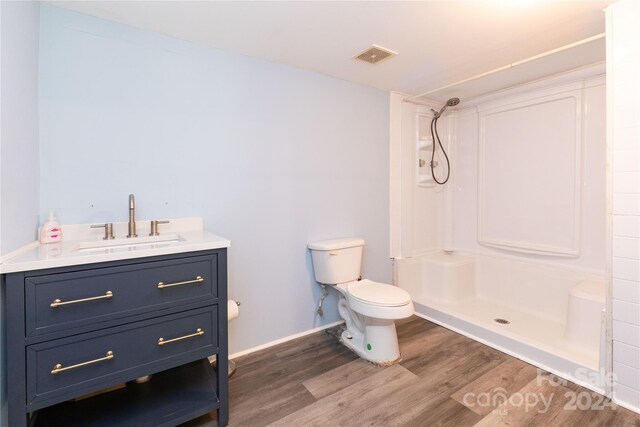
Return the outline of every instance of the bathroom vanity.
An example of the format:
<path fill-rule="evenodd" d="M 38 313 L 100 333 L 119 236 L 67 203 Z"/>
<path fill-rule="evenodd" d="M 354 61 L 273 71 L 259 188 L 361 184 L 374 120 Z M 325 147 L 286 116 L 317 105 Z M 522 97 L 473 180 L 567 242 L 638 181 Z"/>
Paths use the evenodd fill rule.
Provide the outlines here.
<path fill-rule="evenodd" d="M 108 245 L 85 252 L 87 242 L 66 240 L 54 257 L 43 256 L 41 245 L 1 266 L 6 304 L 6 333 L 8 396 L 8 421 L 10 426 L 40 425 L 143 426 L 173 426 L 217 409 L 218 425 L 226 425 L 228 420 L 227 277 L 227 240 L 200 230 L 180 230 L 178 221 L 171 241 L 159 239 L 144 244 Z M 206 357 L 217 355 L 217 371 L 211 367 Z"/>

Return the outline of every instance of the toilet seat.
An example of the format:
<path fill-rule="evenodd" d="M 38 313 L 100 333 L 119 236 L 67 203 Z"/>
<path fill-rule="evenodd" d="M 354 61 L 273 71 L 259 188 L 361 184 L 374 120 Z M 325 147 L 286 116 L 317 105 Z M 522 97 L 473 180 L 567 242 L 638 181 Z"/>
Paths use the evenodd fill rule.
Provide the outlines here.
<path fill-rule="evenodd" d="M 394 307 L 403 306 L 411 302 L 411 298 L 409 294 L 399 287 L 372 281 L 367 279 L 348 283 L 347 290 L 350 297 L 358 301 L 382 307 Z"/>
<path fill-rule="evenodd" d="M 414 307 L 409 294 L 405 291 L 395 286 L 374 282 L 370 280 L 364 279 L 363 280 L 350 282 L 339 285 L 346 297 L 349 307 L 355 312 L 368 317 L 376 319 L 387 319 L 389 320 L 405 318 L 411 316 L 414 312 Z"/>

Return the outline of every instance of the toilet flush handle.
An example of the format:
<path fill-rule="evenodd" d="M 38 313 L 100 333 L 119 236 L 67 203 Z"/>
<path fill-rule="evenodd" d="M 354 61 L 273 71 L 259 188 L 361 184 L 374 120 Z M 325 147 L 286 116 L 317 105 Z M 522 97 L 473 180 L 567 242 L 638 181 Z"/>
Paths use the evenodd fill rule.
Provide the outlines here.
<path fill-rule="evenodd" d="M 339 253 L 336 251 L 332 251 L 328 253 L 330 254 L 328 255 L 333 256 L 337 256 Z"/>

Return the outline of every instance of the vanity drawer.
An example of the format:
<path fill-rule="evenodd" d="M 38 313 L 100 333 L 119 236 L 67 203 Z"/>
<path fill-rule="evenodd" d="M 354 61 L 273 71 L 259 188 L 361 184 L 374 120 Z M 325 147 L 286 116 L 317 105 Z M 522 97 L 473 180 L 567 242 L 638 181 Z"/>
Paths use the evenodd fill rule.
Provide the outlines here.
<path fill-rule="evenodd" d="M 27 403 L 32 404 L 59 396 L 73 397 L 89 387 L 95 388 L 99 385 L 131 380 L 145 369 L 149 372 L 156 370 L 161 370 L 199 359 L 218 352 L 217 305 L 205 308 L 176 314 L 107 329 L 95 333 L 83 334 L 38 344 L 27 347 Z"/>
<path fill-rule="evenodd" d="M 208 300 L 213 301 L 217 296 L 217 255 L 213 253 L 199 256 L 92 269 L 25 278 L 26 332 L 27 337 L 50 333 L 167 308 L 171 308 L 184 304 L 202 302 Z"/>

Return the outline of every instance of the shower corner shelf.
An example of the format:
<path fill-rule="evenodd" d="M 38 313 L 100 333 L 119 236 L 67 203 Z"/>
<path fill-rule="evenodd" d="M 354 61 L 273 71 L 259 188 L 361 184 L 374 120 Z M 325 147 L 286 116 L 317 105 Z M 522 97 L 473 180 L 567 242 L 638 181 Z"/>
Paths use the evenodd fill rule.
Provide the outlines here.
<path fill-rule="evenodd" d="M 435 185 L 430 168 L 432 145 L 433 147 L 433 140 L 429 137 L 420 137 L 417 139 L 416 152 L 416 158 L 417 162 L 416 173 L 416 182 L 419 187 L 431 187 Z"/>
<path fill-rule="evenodd" d="M 430 138 L 422 137 L 417 139 L 417 149 L 419 150 L 430 149 L 433 144 L 433 140 Z"/>
<path fill-rule="evenodd" d="M 419 174 L 417 177 L 417 185 L 420 187 L 433 187 L 436 185 L 435 182 L 430 174 L 429 175 L 423 174 Z"/>

